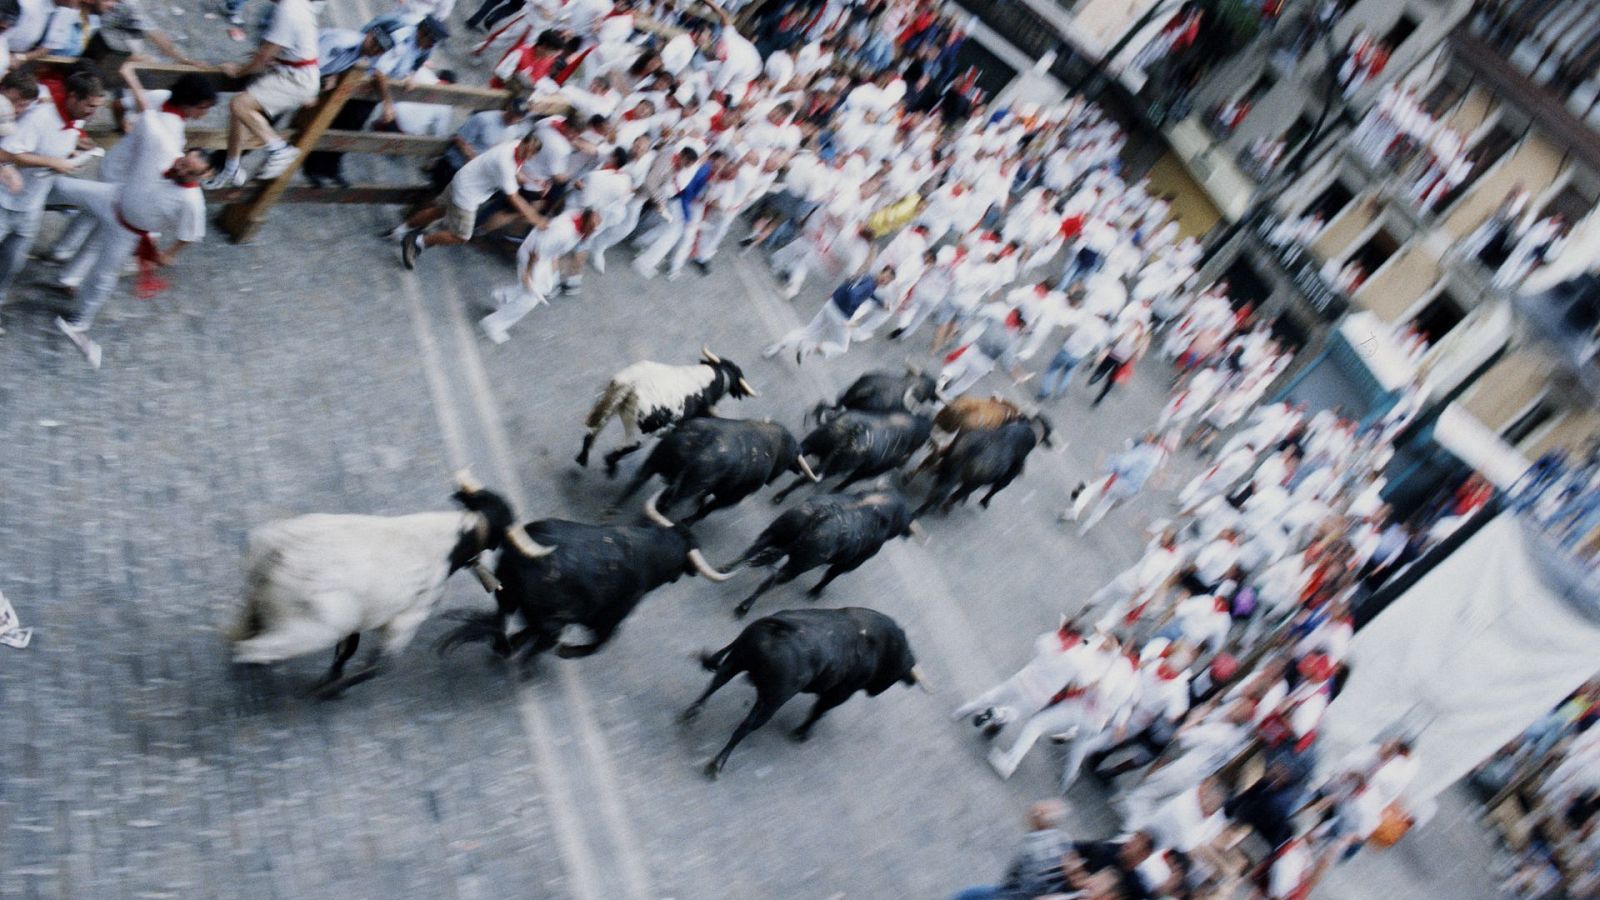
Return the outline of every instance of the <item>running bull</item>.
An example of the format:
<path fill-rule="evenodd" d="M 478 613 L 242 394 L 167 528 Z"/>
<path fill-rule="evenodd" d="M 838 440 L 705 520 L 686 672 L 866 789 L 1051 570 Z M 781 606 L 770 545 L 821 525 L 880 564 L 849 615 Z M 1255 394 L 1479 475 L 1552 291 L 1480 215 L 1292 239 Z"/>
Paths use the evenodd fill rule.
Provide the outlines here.
<path fill-rule="evenodd" d="M 868 412 L 851 410 L 839 413 L 818 426 L 801 443 L 802 459 L 808 456 L 818 458 L 819 481 L 835 475 L 843 478 L 833 489 L 841 490 L 859 481 L 891 471 L 907 463 L 929 439 L 934 420 L 926 416 L 904 412 Z M 794 482 L 775 495 L 773 501 L 778 503 L 807 481 L 798 477 Z"/>
<path fill-rule="evenodd" d="M 582 657 L 600 650 L 646 594 L 685 575 L 701 575 L 717 582 L 732 577 L 713 569 L 702 556 L 689 529 L 660 519 L 646 526 L 599 526 L 558 519 L 543 519 L 512 530 L 494 571 L 497 611 L 462 615 L 463 624 L 438 641 L 441 653 L 468 641 L 487 641 L 501 657 L 523 651 L 530 657 L 555 647 L 563 658 Z M 515 634 L 508 634 L 509 620 L 519 611 L 527 626 Z"/>
<path fill-rule="evenodd" d="M 652 434 L 685 420 L 708 414 L 724 395 L 737 399 L 758 396 L 736 363 L 721 359 L 703 347 L 701 361 L 696 365 L 677 366 L 648 361 L 639 362 L 625 368 L 612 377 L 586 419 L 586 432 L 576 463 L 587 467 L 589 455 L 596 438 L 613 417 L 621 418 L 624 430 L 624 444 L 605 456 L 607 476 L 614 476 L 620 460 L 641 447 L 640 433 Z"/>
<path fill-rule="evenodd" d="M 775 585 L 787 583 L 812 568 L 829 565 L 821 580 L 807 593 L 816 599 L 833 579 L 860 566 L 891 539 L 919 533 L 908 504 L 900 494 L 889 490 L 844 494 L 834 493 L 814 496 L 776 518 L 729 568 L 745 565 L 770 568 L 782 560 L 783 566 L 769 575 L 754 592 L 736 607 L 736 616 L 746 615 L 759 597 Z"/>
<path fill-rule="evenodd" d="M 994 497 L 1022 473 L 1026 458 L 1038 444 L 1050 448 L 1051 425 L 1042 415 L 1028 419 L 1010 422 L 995 429 L 960 433 L 939 458 L 936 465 L 935 483 L 926 500 L 915 515 L 920 516 L 939 505 L 945 513 L 957 503 L 964 503 L 973 492 L 986 486 L 990 488 L 979 502 L 986 508 Z"/>
<path fill-rule="evenodd" d="M 785 703 L 801 692 L 818 696 L 808 717 L 791 734 L 796 740 L 805 741 L 819 718 L 860 691 L 876 697 L 897 683 L 929 690 L 903 630 L 892 618 L 871 609 L 849 607 L 839 609 L 785 610 L 749 624 L 734 641 L 717 652 L 701 656 L 702 665 L 714 673 L 706 690 L 684 712 L 683 721 L 693 721 L 710 696 L 740 673 L 746 673 L 757 691 L 757 701 L 723 748 L 704 768 L 711 779 L 720 773 L 736 745 L 768 721 Z"/>
<path fill-rule="evenodd" d="M 750 421 L 703 417 L 682 422 L 659 441 L 622 494 L 619 503 L 634 495 L 651 477 L 660 475 L 669 485 L 650 502 L 669 509 L 675 502 L 696 500 L 696 510 L 682 521 L 691 525 L 712 512 L 731 506 L 788 472 L 796 472 L 802 481 L 817 479 L 794 436 L 783 426 L 767 421 Z"/>
<path fill-rule="evenodd" d="M 830 412 L 837 413 L 849 410 L 876 412 L 915 411 L 924 404 L 932 402 L 936 396 L 936 383 L 934 378 L 908 366 L 904 374 L 876 371 L 865 373 L 839 395 L 834 405 L 818 404 L 812 412 L 813 418 L 823 422 Z"/>

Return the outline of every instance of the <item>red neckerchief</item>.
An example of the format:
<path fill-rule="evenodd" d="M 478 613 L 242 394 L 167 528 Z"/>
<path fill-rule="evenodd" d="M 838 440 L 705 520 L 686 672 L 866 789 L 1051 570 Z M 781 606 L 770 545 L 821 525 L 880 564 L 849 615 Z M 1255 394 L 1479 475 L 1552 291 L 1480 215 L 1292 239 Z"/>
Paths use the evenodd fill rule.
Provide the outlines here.
<path fill-rule="evenodd" d="M 1213 598 L 1213 603 L 1214 611 L 1221 613 L 1226 613 L 1230 612 L 1230 607 L 1228 601 L 1222 597 L 1218 596 Z"/>
<path fill-rule="evenodd" d="M 177 107 L 169 100 L 160 107 L 161 112 L 173 115 L 183 119 L 184 115 L 181 110 Z"/>
<path fill-rule="evenodd" d="M 71 130 L 77 132 L 81 138 L 84 134 L 79 121 L 73 118 L 67 108 L 67 92 L 64 78 L 56 73 L 45 73 L 38 76 L 38 83 L 46 88 L 58 114 L 63 123 L 62 130 Z"/>
<path fill-rule="evenodd" d="M 1082 635 L 1075 631 L 1065 630 L 1058 630 L 1057 635 L 1062 650 L 1069 650 L 1078 645 L 1082 642 Z"/>
<path fill-rule="evenodd" d="M 1175 680 L 1182 674 L 1181 671 L 1173 669 L 1165 660 L 1158 663 L 1156 670 L 1157 677 L 1165 681 L 1170 681 Z"/>

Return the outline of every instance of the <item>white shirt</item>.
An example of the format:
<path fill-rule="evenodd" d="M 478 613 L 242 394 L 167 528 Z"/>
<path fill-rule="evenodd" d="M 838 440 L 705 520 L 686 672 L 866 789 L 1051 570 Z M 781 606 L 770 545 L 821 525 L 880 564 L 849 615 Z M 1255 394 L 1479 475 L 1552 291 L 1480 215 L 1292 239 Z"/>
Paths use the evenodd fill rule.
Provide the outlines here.
<path fill-rule="evenodd" d="M 1200 787 L 1195 787 L 1181 793 L 1156 808 L 1146 821 L 1136 824 L 1139 829 L 1149 832 L 1157 846 L 1174 849 L 1186 853 L 1213 840 L 1221 833 L 1225 823 L 1220 809 L 1207 816 L 1200 803 Z"/>
<path fill-rule="evenodd" d="M 133 145 L 121 183 L 117 201 L 127 223 L 141 230 L 153 232 L 179 231 L 178 240 L 196 240 L 204 234 L 204 200 L 200 190 L 180 187 L 166 178 L 164 174 L 181 155 L 184 148 L 184 127 L 181 117 L 158 110 L 149 110 L 140 115 L 133 129 L 122 141 Z M 198 224 L 194 219 L 198 208 Z"/>
<path fill-rule="evenodd" d="M 1104 345 L 1110 334 L 1110 325 L 1098 315 L 1086 315 L 1068 337 L 1063 346 L 1067 354 L 1080 361 L 1095 353 Z"/>
<path fill-rule="evenodd" d="M 42 96 L 19 120 L 15 131 L 0 142 L 0 148 L 12 153 L 28 153 L 65 159 L 72 155 L 76 147 L 79 132 L 62 121 L 55 105 L 47 96 Z M 27 167 L 18 169 L 23 181 L 22 191 L 14 194 L 0 187 L 0 207 L 17 212 L 37 213 L 43 208 L 57 173 L 50 169 Z"/>
<path fill-rule="evenodd" d="M 674 37 L 664 45 L 660 53 L 663 69 L 672 75 L 676 76 L 686 68 L 695 55 L 695 45 L 691 36 L 686 33 Z"/>
<path fill-rule="evenodd" d="M 33 49 L 44 37 L 47 24 L 55 5 L 50 0 L 19 0 L 19 16 L 5 36 L 8 51 L 23 53 Z"/>
<path fill-rule="evenodd" d="M 285 62 L 315 61 L 318 57 L 318 31 L 315 13 L 308 0 L 278 0 L 270 22 L 262 38 L 263 42 L 278 45 L 281 49 L 278 59 Z"/>
<path fill-rule="evenodd" d="M 625 215 L 628 201 L 632 198 L 634 191 L 632 180 L 628 173 L 618 169 L 601 168 L 585 173 L 579 180 L 579 202 L 586 208 L 594 210 L 606 221 L 618 221 Z"/>
<path fill-rule="evenodd" d="M 468 162 L 455 174 L 449 189 L 451 204 L 462 209 L 476 209 L 498 192 L 512 195 L 518 191 L 516 151 L 519 141 L 509 140 L 486 150 Z"/>
<path fill-rule="evenodd" d="M 1225 641 L 1231 625 L 1231 617 L 1223 600 L 1209 595 L 1195 595 L 1177 604 L 1174 611 L 1174 620 L 1185 637 L 1192 642 L 1205 644 L 1212 647 L 1219 646 Z"/>

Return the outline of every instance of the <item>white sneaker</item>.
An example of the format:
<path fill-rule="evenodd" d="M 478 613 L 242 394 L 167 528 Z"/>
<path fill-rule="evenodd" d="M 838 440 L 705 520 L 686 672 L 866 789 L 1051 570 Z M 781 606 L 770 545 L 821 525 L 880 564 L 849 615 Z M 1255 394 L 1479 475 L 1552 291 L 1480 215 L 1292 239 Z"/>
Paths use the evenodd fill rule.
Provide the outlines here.
<path fill-rule="evenodd" d="M 202 183 L 202 188 L 206 190 L 217 190 L 242 186 L 246 183 L 247 176 L 242 170 L 236 168 L 230 173 L 225 169 L 217 172 Z"/>
<path fill-rule="evenodd" d="M 479 323 L 481 329 L 488 340 L 497 345 L 503 344 L 507 342 L 509 338 L 509 333 L 505 328 L 496 326 L 484 320 Z"/>
<path fill-rule="evenodd" d="M 300 150 L 292 146 L 285 146 L 269 153 L 265 163 L 256 174 L 257 180 L 268 180 L 276 178 L 285 172 L 300 157 Z"/>
<path fill-rule="evenodd" d="M 78 326 L 70 323 L 58 316 L 55 320 L 56 327 L 71 340 L 84 354 L 91 368 L 98 371 L 102 361 L 102 349 L 99 344 L 88 337 L 86 333 L 88 327 Z"/>
<path fill-rule="evenodd" d="M 603 275 L 606 269 L 604 252 L 592 252 L 590 259 L 590 263 L 596 272 Z"/>
<path fill-rule="evenodd" d="M 642 278 L 649 279 L 653 279 L 657 273 L 655 267 L 647 267 L 637 260 L 632 263 L 632 267 Z"/>

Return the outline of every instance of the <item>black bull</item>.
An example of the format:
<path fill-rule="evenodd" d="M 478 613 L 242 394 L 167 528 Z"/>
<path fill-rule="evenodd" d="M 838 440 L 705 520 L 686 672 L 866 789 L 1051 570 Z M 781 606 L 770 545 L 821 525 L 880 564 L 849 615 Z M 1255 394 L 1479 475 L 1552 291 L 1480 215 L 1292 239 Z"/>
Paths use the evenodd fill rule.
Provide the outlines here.
<path fill-rule="evenodd" d="M 962 432 L 938 458 L 934 485 L 916 514 L 920 516 L 939 505 L 946 512 L 955 504 L 964 503 L 970 494 L 983 487 L 990 488 L 979 502 L 986 509 L 993 497 L 1006 487 L 1022 473 L 1027 457 L 1038 444 L 1050 447 L 1050 425 L 1042 416 L 1011 422 L 992 430 Z"/>
<path fill-rule="evenodd" d="M 866 412 L 853 410 L 842 412 L 821 424 L 805 437 L 800 446 L 803 453 L 818 460 L 817 471 L 820 479 L 842 476 L 834 490 L 841 490 L 859 481 L 894 470 L 909 461 L 928 441 L 932 428 L 932 419 L 927 416 L 903 412 Z M 805 479 L 798 478 L 774 496 L 774 503 L 779 502 L 805 483 Z"/>
<path fill-rule="evenodd" d="M 871 609 L 850 607 L 841 609 L 785 610 L 750 623 L 732 643 L 713 654 L 702 655 L 702 664 L 714 673 L 708 687 L 683 714 L 684 721 L 695 719 L 709 697 L 740 673 L 747 673 L 757 692 L 756 703 L 719 753 L 706 765 L 706 774 L 715 779 L 736 745 L 764 724 L 797 693 L 810 693 L 818 697 L 809 715 L 791 735 L 802 741 L 808 738 L 812 727 L 824 715 L 861 690 L 875 697 L 897 683 L 926 687 L 904 631 L 892 618 Z"/>
<path fill-rule="evenodd" d="M 729 577 L 712 569 L 701 554 L 686 526 L 600 526 L 547 518 L 512 530 L 513 539 L 501 554 L 494 571 L 497 611 L 465 615 L 464 624 L 439 639 L 441 653 L 467 641 L 489 641 L 496 653 L 506 657 L 523 650 L 531 657 L 559 645 L 558 656 L 583 657 L 598 651 L 647 593 L 684 575 L 700 574 L 718 582 Z M 562 633 L 573 625 L 589 632 L 582 643 L 562 643 Z M 515 635 L 507 635 L 509 619 L 520 611 L 527 626 Z"/>
<path fill-rule="evenodd" d="M 921 404 L 931 402 L 936 397 L 936 383 L 933 377 L 915 372 L 899 373 L 872 371 L 862 375 L 840 394 L 831 408 L 825 402 L 816 406 L 811 415 L 820 421 L 824 420 L 829 410 L 838 411 L 852 410 L 878 412 L 913 411 Z"/>
<path fill-rule="evenodd" d="M 758 597 L 777 584 L 787 583 L 805 572 L 825 564 L 830 567 L 808 594 L 815 599 L 832 580 L 860 566 L 890 540 L 917 532 L 908 503 L 895 491 L 874 492 L 817 495 L 778 516 L 729 568 L 744 565 L 771 567 L 784 560 L 783 566 L 768 576 L 735 610 L 737 616 L 746 615 Z"/>
<path fill-rule="evenodd" d="M 681 501 L 695 500 L 697 509 L 682 521 L 691 525 L 712 512 L 734 505 L 787 472 L 794 472 L 807 481 L 812 474 L 800 451 L 800 444 L 785 427 L 772 422 L 725 419 L 708 417 L 686 420 L 661 439 L 620 496 L 619 503 L 636 493 L 651 477 L 659 475 L 668 485 L 656 500 L 664 510 Z"/>

